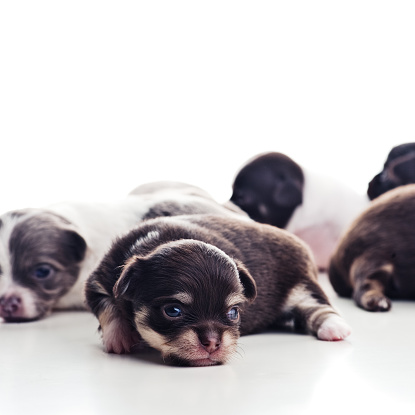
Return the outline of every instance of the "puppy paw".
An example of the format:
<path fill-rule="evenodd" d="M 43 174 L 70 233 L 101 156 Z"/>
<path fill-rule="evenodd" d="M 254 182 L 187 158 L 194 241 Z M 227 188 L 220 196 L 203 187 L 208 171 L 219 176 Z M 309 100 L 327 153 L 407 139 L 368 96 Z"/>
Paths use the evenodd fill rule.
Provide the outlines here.
<path fill-rule="evenodd" d="M 362 297 L 359 305 L 364 309 L 368 311 L 389 311 L 391 308 L 391 303 L 390 299 L 386 297 L 381 294 L 366 293 Z"/>
<path fill-rule="evenodd" d="M 337 341 L 342 340 L 349 336 L 351 332 L 350 326 L 338 315 L 332 314 L 322 323 L 317 332 L 317 338 L 321 340 L 328 341 Z"/>
<path fill-rule="evenodd" d="M 136 331 L 129 325 L 122 321 L 116 319 L 111 322 L 103 329 L 102 338 L 105 350 L 108 353 L 122 354 L 131 352 L 133 347 L 139 346 L 141 342 L 141 338 L 137 331 Z"/>

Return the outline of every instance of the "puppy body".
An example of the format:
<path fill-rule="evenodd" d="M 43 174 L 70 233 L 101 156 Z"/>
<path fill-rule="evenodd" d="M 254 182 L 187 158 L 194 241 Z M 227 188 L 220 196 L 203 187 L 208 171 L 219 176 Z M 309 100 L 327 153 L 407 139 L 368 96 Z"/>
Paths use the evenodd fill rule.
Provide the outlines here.
<path fill-rule="evenodd" d="M 290 158 L 280 153 L 265 153 L 250 160 L 238 173 L 233 184 L 233 194 L 230 200 L 247 212 L 250 217 L 260 222 L 284 228 L 298 236 L 310 246 L 319 269 L 327 269 L 330 257 L 342 234 L 357 215 L 362 212 L 369 202 L 366 196 L 360 195 L 349 188 L 328 177 L 321 176 L 301 167 Z"/>
<path fill-rule="evenodd" d="M 182 182 L 170 181 L 157 181 L 144 184 L 139 186 L 129 193 L 132 195 L 137 195 L 141 197 L 147 197 L 158 201 L 156 207 L 146 214 L 146 218 L 153 218 L 161 216 L 169 216 L 181 214 L 196 214 L 207 213 L 224 215 L 234 213 L 249 218 L 246 212 L 230 201 L 220 205 L 208 192 L 196 186 Z"/>
<path fill-rule="evenodd" d="M 192 195 L 185 191 L 185 185 L 167 194 L 162 184 L 150 194 L 131 195 L 120 201 L 108 203 L 93 203 L 71 202 L 56 204 L 43 209 L 28 209 L 9 212 L 0 217 L 0 317 L 7 321 L 27 321 L 41 318 L 54 309 L 84 308 L 83 286 L 86 279 L 98 264 L 116 236 L 126 233 L 141 221 L 150 217 L 196 213 L 214 213 L 233 216 L 237 214 L 217 203 L 212 199 Z"/>
<path fill-rule="evenodd" d="M 406 185 L 387 192 L 372 202 L 369 208 L 362 213 L 355 221 L 342 239 L 330 263 L 329 275 L 331 283 L 339 295 L 347 297 L 353 297 L 358 306 L 369 311 L 388 311 L 391 306 L 390 298 L 398 298 L 415 299 L 415 257 L 414 253 L 415 233 L 415 185 Z"/>
<path fill-rule="evenodd" d="M 234 354 L 238 335 L 259 332 L 289 321 L 324 340 L 341 340 L 349 334 L 349 328 L 334 310 L 317 282 L 316 270 L 307 247 L 296 237 L 274 227 L 240 219 L 213 215 L 195 215 L 172 218 L 158 218 L 144 223 L 124 237 L 117 240 L 86 283 L 87 303 L 100 322 L 104 345 L 108 352 L 122 353 L 143 342 L 160 351 L 164 357 L 183 364 L 194 365 L 225 363 Z"/>

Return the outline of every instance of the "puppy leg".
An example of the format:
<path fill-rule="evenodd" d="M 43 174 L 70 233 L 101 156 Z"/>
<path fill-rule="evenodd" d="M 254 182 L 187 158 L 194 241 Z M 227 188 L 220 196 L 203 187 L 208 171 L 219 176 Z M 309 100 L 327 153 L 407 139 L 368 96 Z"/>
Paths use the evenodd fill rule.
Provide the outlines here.
<path fill-rule="evenodd" d="M 385 289 L 393 275 L 393 265 L 383 260 L 376 259 L 372 258 L 368 255 L 362 255 L 355 260 L 352 265 L 350 271 L 350 278 L 354 285 L 353 298 L 358 306 L 369 311 L 388 311 L 391 307 L 391 301 L 385 294 Z"/>
<path fill-rule="evenodd" d="M 326 296 L 318 284 L 311 281 L 306 282 L 308 283 L 299 284 L 294 287 L 290 292 L 287 298 L 284 308 L 284 312 L 288 313 L 293 315 L 296 323 L 301 323 L 310 332 L 316 335 L 318 339 L 328 341 L 335 341 L 342 340 L 351 334 L 350 326 L 337 313 L 330 304 Z"/>
<path fill-rule="evenodd" d="M 132 348 L 141 345 L 142 341 L 140 336 L 131 322 L 125 318 L 117 305 L 113 296 L 107 292 L 105 288 L 96 280 L 92 280 L 87 282 L 86 294 L 88 305 L 99 321 L 102 334 L 102 339 L 106 352 L 120 354 L 131 352 Z"/>

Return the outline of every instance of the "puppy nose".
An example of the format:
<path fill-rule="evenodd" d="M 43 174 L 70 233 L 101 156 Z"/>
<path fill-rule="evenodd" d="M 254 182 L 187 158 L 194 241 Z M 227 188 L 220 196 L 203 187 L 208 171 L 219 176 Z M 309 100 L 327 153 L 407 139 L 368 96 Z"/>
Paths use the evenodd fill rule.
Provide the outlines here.
<path fill-rule="evenodd" d="M 22 302 L 20 297 L 13 295 L 9 297 L 4 297 L 0 298 L 0 316 L 7 317 L 15 316 L 21 307 L 21 302 Z"/>
<path fill-rule="evenodd" d="M 200 342 L 204 348 L 204 349 L 210 353 L 212 353 L 220 348 L 221 342 L 220 336 L 218 334 L 214 333 L 208 333 L 200 336 Z"/>

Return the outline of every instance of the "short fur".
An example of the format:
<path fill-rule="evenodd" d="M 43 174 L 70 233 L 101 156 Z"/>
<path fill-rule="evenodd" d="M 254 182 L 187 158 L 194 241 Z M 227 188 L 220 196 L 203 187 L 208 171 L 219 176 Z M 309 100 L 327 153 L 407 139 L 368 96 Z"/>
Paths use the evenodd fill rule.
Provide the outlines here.
<path fill-rule="evenodd" d="M 129 352 L 133 346 L 147 343 L 175 363 L 199 366 L 224 363 L 235 353 L 238 335 L 260 332 L 290 321 L 323 340 L 341 340 L 349 334 L 349 328 L 334 310 L 317 282 L 317 272 L 307 247 L 296 237 L 274 227 L 236 218 L 211 215 L 194 215 L 171 218 L 160 218 L 147 221 L 124 237 L 117 240 L 86 283 L 86 296 L 88 305 L 99 321 L 106 351 L 118 353 Z M 166 316 L 166 306 L 183 310 L 183 315 L 178 318 Z M 240 319 L 229 319 L 229 313 L 237 313 L 234 308 L 241 313 Z"/>
<path fill-rule="evenodd" d="M 207 193 L 199 188 L 199 193 L 205 196 L 191 194 L 190 190 L 196 187 L 181 183 L 167 182 L 144 185 L 152 188 L 151 194 L 132 195 L 120 201 L 111 203 L 79 203 L 70 202 L 53 205 L 43 209 L 28 209 L 9 212 L 0 217 L 0 319 L 10 322 L 35 320 L 44 317 L 53 309 L 84 308 L 83 286 L 86 279 L 98 264 L 116 236 L 126 233 L 143 220 L 150 217 L 197 213 L 214 213 L 232 216 L 236 214 L 213 200 Z"/>
<path fill-rule="evenodd" d="M 384 193 L 399 186 L 415 183 L 415 143 L 406 143 L 395 147 L 391 150 L 384 165 L 383 170 L 372 179 L 368 186 L 367 194 L 370 200 L 372 200 Z"/>
<path fill-rule="evenodd" d="M 373 201 L 368 209 L 359 216 L 342 239 L 331 261 L 329 272 L 330 280 L 334 288 L 340 296 L 352 297 L 358 306 L 369 311 L 388 311 L 391 306 L 390 298 L 415 299 L 415 185 L 406 185 L 395 189 L 388 192 Z"/>
<path fill-rule="evenodd" d="M 368 199 L 364 195 L 360 195 L 343 185 L 328 177 L 322 177 L 302 168 L 290 158 L 280 153 L 272 152 L 253 157 L 238 173 L 234 181 L 231 201 L 247 212 L 250 217 L 259 222 L 266 223 L 288 230 L 304 240 L 311 247 L 316 263 L 320 269 L 326 270 L 331 256 L 341 236 L 352 221 L 368 205 Z"/>

